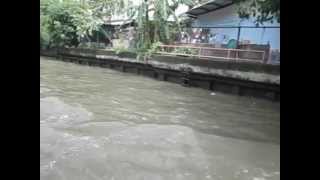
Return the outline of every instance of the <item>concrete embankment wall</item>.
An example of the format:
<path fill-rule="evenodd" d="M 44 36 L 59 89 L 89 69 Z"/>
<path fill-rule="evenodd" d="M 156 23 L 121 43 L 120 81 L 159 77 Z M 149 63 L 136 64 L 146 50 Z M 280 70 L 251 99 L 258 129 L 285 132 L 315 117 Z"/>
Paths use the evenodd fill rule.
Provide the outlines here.
<path fill-rule="evenodd" d="M 184 57 L 171 56 L 155 55 L 146 61 L 136 59 L 136 54 L 128 52 L 119 53 L 109 50 L 77 49 L 64 49 L 62 50 L 40 51 L 41 55 L 56 57 L 61 60 L 110 68 L 126 72 L 139 74 L 151 77 L 157 79 L 181 84 L 186 86 L 190 86 L 204 88 L 213 91 L 217 91 L 245 96 L 251 96 L 279 101 L 280 99 L 280 66 L 245 62 L 228 62 L 217 59 L 204 59 Z"/>

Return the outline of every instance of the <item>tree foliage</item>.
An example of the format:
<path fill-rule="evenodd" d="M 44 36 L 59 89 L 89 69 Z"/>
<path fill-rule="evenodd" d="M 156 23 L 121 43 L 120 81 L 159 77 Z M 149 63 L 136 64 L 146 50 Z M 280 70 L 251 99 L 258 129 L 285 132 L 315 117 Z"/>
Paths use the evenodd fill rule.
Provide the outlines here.
<path fill-rule="evenodd" d="M 87 3 L 94 14 L 95 16 L 100 18 L 109 17 L 115 14 L 124 13 L 125 13 L 125 0 L 86 0 Z"/>
<path fill-rule="evenodd" d="M 238 3 L 238 13 L 240 18 L 249 19 L 250 17 L 254 17 L 255 19 L 255 23 L 258 24 L 262 24 L 265 22 L 271 22 L 273 23 L 275 19 L 279 24 L 280 22 L 280 0 L 234 0 L 237 5 Z"/>
<path fill-rule="evenodd" d="M 135 20 L 137 27 L 136 46 L 138 50 L 150 49 L 151 45 L 156 42 L 169 43 L 174 39 L 174 35 L 180 30 L 180 18 L 175 15 L 175 10 L 182 4 L 190 6 L 194 6 L 196 4 L 191 0 L 142 0 L 136 5 L 130 0 L 41 0 L 40 17 L 41 18 L 40 25 L 41 34 L 40 35 L 40 44 L 48 44 L 52 46 L 78 46 L 80 39 L 84 38 L 97 30 L 103 22 L 103 19 L 117 14 L 125 13 Z M 171 17 L 175 21 L 168 22 Z"/>
<path fill-rule="evenodd" d="M 195 3 L 191 0 L 141 0 L 137 6 L 132 6 L 128 8 L 128 13 L 130 17 L 135 17 L 137 24 L 137 49 L 149 49 L 153 43 L 160 42 L 165 43 L 169 43 L 173 39 L 173 35 L 180 30 L 180 24 L 179 17 L 175 16 L 175 11 L 179 5 L 192 5 Z M 170 17 L 174 18 L 174 22 L 168 22 Z M 150 14 L 152 14 L 152 19 L 150 18 Z"/>
<path fill-rule="evenodd" d="M 122 1 L 106 0 L 95 0 L 97 1 L 89 0 L 45 0 L 40 0 L 40 15 L 40 44 L 48 44 L 52 46 L 78 46 L 81 39 L 86 37 L 99 29 L 103 22 L 103 17 L 110 15 L 118 9 L 111 7 Z"/>

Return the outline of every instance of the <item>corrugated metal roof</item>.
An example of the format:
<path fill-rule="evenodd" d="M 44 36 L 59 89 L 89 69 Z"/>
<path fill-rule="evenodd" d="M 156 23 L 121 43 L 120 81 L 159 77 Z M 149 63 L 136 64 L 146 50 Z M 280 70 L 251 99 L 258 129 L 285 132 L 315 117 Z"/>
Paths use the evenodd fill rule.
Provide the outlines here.
<path fill-rule="evenodd" d="M 233 1 L 231 0 L 212 0 L 208 2 L 195 7 L 186 12 L 186 14 L 193 16 L 196 16 L 208 13 L 212 11 L 213 11 L 229 6 L 233 4 Z"/>

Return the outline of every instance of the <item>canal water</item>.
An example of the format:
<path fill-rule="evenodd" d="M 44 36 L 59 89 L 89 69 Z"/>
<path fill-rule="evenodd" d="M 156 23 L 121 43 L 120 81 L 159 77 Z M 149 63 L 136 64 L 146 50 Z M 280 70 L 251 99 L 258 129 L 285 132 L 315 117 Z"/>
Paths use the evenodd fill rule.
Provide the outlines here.
<path fill-rule="evenodd" d="M 55 61 L 51 58 L 40 57 L 40 180 L 208 180 L 280 180 L 280 104 L 264 100 L 246 97 L 241 97 L 195 88 L 188 88 L 172 83 L 154 80 L 150 78 L 103 68 L 86 66 L 70 63 Z"/>

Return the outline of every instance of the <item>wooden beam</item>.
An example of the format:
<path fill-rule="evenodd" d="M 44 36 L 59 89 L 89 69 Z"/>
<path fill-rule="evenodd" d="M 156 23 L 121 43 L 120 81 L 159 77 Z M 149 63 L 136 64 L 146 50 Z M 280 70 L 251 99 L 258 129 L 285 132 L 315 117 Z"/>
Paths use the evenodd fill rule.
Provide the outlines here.
<path fill-rule="evenodd" d="M 254 50 L 238 49 L 233 49 L 223 48 L 219 48 L 203 47 L 189 46 L 185 46 L 169 45 L 159 45 L 159 47 L 167 47 L 182 48 L 186 48 L 201 49 L 214 50 L 235 51 L 249 52 L 264 53 L 264 51 Z"/>

